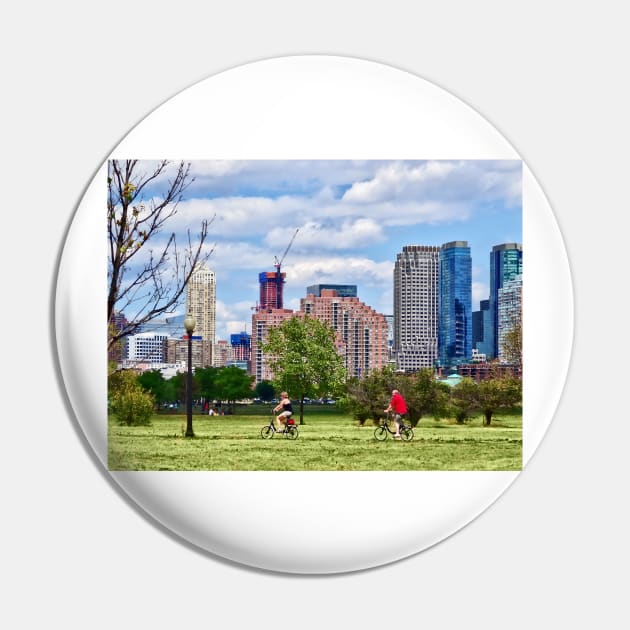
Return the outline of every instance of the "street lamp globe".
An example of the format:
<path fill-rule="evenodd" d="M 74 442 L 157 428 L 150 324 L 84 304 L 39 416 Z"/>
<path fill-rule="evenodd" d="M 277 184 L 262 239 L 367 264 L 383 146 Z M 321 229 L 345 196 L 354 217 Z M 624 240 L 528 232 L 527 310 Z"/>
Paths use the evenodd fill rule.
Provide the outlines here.
<path fill-rule="evenodd" d="M 188 335 L 192 335 L 196 325 L 196 321 L 194 317 L 191 313 L 188 313 L 184 321 L 184 326 L 186 331 Z"/>

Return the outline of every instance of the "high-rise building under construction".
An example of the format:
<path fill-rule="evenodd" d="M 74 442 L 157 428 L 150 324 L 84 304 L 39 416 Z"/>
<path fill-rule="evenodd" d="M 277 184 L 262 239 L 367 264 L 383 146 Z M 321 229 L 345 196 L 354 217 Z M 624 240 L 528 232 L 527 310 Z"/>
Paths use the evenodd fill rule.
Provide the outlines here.
<path fill-rule="evenodd" d="M 283 309 L 283 290 L 286 274 L 282 272 L 276 271 L 274 272 L 263 272 L 259 274 L 259 283 L 260 287 L 259 296 L 258 309 L 266 311 L 273 309 Z"/>

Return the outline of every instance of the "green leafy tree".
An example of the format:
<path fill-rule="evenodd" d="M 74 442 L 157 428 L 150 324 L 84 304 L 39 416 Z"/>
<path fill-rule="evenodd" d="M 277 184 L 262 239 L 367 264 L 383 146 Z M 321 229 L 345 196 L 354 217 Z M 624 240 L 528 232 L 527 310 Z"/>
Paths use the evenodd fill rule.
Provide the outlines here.
<path fill-rule="evenodd" d="M 196 263 L 207 259 L 210 253 L 202 253 L 208 231 L 208 221 L 203 220 L 197 242 L 193 244 L 190 232 L 183 249 L 177 245 L 174 232 L 159 242 L 155 237 L 165 229 L 167 223 L 176 213 L 184 192 L 194 179 L 190 177 L 190 164 L 181 163 L 171 171 L 168 161 L 143 163 L 136 160 L 109 160 L 108 165 L 107 223 L 108 227 L 108 277 L 107 320 L 110 325 L 116 312 L 125 312 L 129 321 L 121 328 L 109 327 L 108 349 L 112 350 L 125 337 L 134 333 L 140 325 L 173 310 L 177 306 Z M 134 311 L 133 317 L 128 316 L 128 308 Z M 155 249 L 148 244 L 155 242 Z"/>
<path fill-rule="evenodd" d="M 395 377 L 392 367 L 387 366 L 380 369 L 374 370 L 359 378 L 350 379 L 346 385 L 346 391 L 342 406 L 362 425 L 369 419 L 377 423 L 382 416 L 389 400 L 393 382 Z"/>
<path fill-rule="evenodd" d="M 272 382 L 267 380 L 263 380 L 258 383 L 254 389 L 254 396 L 261 399 L 263 401 L 267 402 L 273 399 L 276 395 L 276 391 L 274 386 Z"/>
<path fill-rule="evenodd" d="M 177 381 L 172 377 L 165 380 L 163 396 L 164 396 L 164 402 L 171 402 L 177 400 L 179 397 L 177 391 Z"/>
<path fill-rule="evenodd" d="M 479 384 L 471 378 L 466 377 L 451 389 L 451 401 L 452 411 L 458 423 L 462 424 L 476 413 L 479 409 Z"/>
<path fill-rule="evenodd" d="M 166 396 L 167 390 L 166 384 L 167 382 L 160 370 L 149 370 L 144 372 L 137 377 L 138 384 L 146 391 L 151 394 L 158 405 L 168 400 Z"/>
<path fill-rule="evenodd" d="M 211 403 L 218 397 L 217 380 L 220 372 L 219 368 L 211 367 L 206 367 L 204 368 L 196 368 L 193 375 L 194 388 L 198 395 Z"/>
<path fill-rule="evenodd" d="M 436 381 L 433 370 L 429 368 L 425 368 L 408 377 L 399 378 L 398 388 L 407 402 L 410 422 L 415 427 L 422 417 L 430 415 L 437 418 L 442 417 L 447 413 L 450 391 L 449 385 Z"/>
<path fill-rule="evenodd" d="M 173 397 L 168 400 L 177 401 L 186 401 L 186 373 L 182 372 L 179 372 L 169 379 L 171 388 L 171 393 Z M 193 377 L 193 392 L 195 387 L 195 381 Z"/>
<path fill-rule="evenodd" d="M 347 409 L 362 425 L 369 417 L 375 421 L 383 416 L 383 412 L 391 397 L 392 389 L 398 389 L 405 400 L 408 410 L 408 417 L 411 424 L 415 427 L 423 416 L 430 415 L 437 417 L 442 417 L 447 413 L 449 397 L 449 386 L 435 381 L 432 369 L 424 369 L 412 375 L 408 375 L 396 373 L 391 367 L 387 366 L 379 370 L 374 370 L 359 379 L 353 379 L 347 382 L 345 404 Z"/>
<path fill-rule="evenodd" d="M 500 378 L 484 380 L 479 383 L 479 407 L 484 415 L 484 426 L 490 426 L 493 414 L 502 409 L 510 409 L 522 403 L 522 384 L 520 380 L 512 377 L 502 377 Z"/>
<path fill-rule="evenodd" d="M 520 380 L 512 377 L 504 376 L 486 379 L 478 383 L 471 379 L 466 378 L 453 388 L 451 399 L 455 410 L 458 422 L 462 422 L 477 412 L 483 413 L 484 418 L 483 425 L 487 427 L 491 425 L 493 415 L 498 411 L 504 409 L 510 409 L 522 403 L 522 384 Z"/>
<path fill-rule="evenodd" d="M 300 424 L 304 424 L 304 398 L 309 397 L 317 398 L 339 393 L 347 377 L 342 358 L 337 352 L 335 346 L 335 332 L 329 325 L 307 315 L 303 318 L 296 316 L 269 330 L 267 341 L 262 344 L 262 351 L 267 357 L 268 364 L 274 374 L 274 385 L 279 390 L 289 392 L 290 396 L 300 401 Z"/>
<path fill-rule="evenodd" d="M 216 390 L 221 400 L 226 400 L 234 414 L 236 400 L 252 397 L 252 385 L 254 377 L 247 374 L 248 373 L 236 366 L 229 366 L 220 369 L 216 379 Z"/>
<path fill-rule="evenodd" d="M 121 370 L 110 375 L 108 382 L 108 393 L 110 410 L 117 419 L 119 423 L 131 426 L 144 425 L 150 425 L 154 407 L 154 398 L 139 385 L 136 375 L 128 370 Z"/>

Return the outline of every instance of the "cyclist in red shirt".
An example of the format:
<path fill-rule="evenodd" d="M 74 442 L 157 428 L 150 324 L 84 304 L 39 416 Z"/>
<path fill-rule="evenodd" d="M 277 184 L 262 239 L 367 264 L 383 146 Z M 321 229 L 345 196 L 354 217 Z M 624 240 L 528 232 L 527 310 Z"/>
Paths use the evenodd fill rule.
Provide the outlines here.
<path fill-rule="evenodd" d="M 394 421 L 396 428 L 396 433 L 394 434 L 394 438 L 400 438 L 400 422 L 403 415 L 407 414 L 408 410 L 404 398 L 397 389 L 393 389 L 389 406 L 385 410 L 386 414 L 392 411 L 394 412 Z"/>

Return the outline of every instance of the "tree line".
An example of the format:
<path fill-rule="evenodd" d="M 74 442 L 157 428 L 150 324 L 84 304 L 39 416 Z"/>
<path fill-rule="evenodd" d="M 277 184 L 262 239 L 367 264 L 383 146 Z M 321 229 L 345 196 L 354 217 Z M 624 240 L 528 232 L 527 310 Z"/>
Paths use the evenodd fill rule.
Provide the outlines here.
<path fill-rule="evenodd" d="M 454 386 L 436 379 L 432 369 L 426 368 L 412 374 L 402 374 L 389 367 L 384 367 L 361 378 L 348 381 L 342 403 L 346 411 L 362 424 L 369 420 L 376 422 L 383 417 L 383 411 L 389 401 L 393 389 L 398 389 L 407 402 L 409 422 L 415 427 L 422 418 L 429 416 L 437 419 L 450 417 L 455 418 L 458 423 L 464 423 L 479 414 L 483 415 L 483 426 L 490 426 L 494 415 L 501 410 L 509 410 L 522 406 L 522 384 L 520 379 L 503 375 L 492 375 L 488 378 L 478 382 L 470 378 L 464 378 Z"/>
<path fill-rule="evenodd" d="M 342 359 L 335 347 L 336 332 L 326 323 L 306 315 L 289 319 L 269 331 L 268 340 L 262 347 L 264 353 L 271 357 L 269 364 L 275 375 L 274 385 L 289 392 L 300 404 L 300 424 L 304 424 L 303 411 L 305 397 L 336 397 L 341 407 L 362 424 L 369 419 L 378 421 L 389 401 L 393 389 L 398 389 L 406 400 L 409 411 L 409 419 L 414 427 L 423 416 L 454 417 L 461 423 L 480 413 L 484 415 L 484 426 L 490 426 L 493 415 L 498 411 L 521 405 L 522 387 L 520 379 L 498 374 L 479 382 L 466 377 L 454 387 L 435 379 L 433 369 L 424 369 L 412 374 L 403 374 L 388 366 L 370 372 L 359 378 L 348 378 Z"/>
<path fill-rule="evenodd" d="M 137 374 L 130 370 L 120 370 L 112 373 L 108 380 L 108 388 L 109 408 L 121 424 L 134 425 L 149 424 L 151 416 L 164 405 L 186 400 L 186 373 L 178 373 L 167 380 L 159 370 L 150 370 Z M 198 368 L 194 371 L 192 380 L 193 384 L 192 395 L 193 400 L 207 402 L 211 406 L 223 407 L 223 402 L 228 413 L 234 413 L 236 401 L 252 397 L 252 388 L 253 378 L 236 365 L 218 368 L 212 367 Z"/>
<path fill-rule="evenodd" d="M 432 369 L 422 369 L 412 374 L 400 373 L 390 366 L 372 371 L 358 378 L 348 378 L 342 360 L 335 347 L 335 332 L 329 325 L 314 318 L 305 316 L 291 318 L 269 331 L 268 341 L 262 346 L 274 375 L 274 381 L 262 381 L 254 389 L 252 377 L 237 366 L 197 368 L 193 373 L 192 400 L 226 402 L 228 412 L 234 413 L 236 401 L 257 396 L 267 401 L 278 391 L 287 391 L 299 405 L 300 424 L 304 424 L 304 402 L 306 398 L 335 397 L 340 408 L 363 425 L 369 420 L 377 422 L 383 415 L 393 389 L 399 390 L 407 402 L 409 420 L 413 427 L 424 417 L 453 417 L 460 424 L 481 413 L 484 426 L 490 426 L 494 415 L 499 411 L 522 405 L 522 384 L 520 379 L 497 373 L 479 382 L 466 377 L 453 386 L 436 379 Z M 186 373 L 180 373 L 166 380 L 158 369 L 138 375 L 125 371 L 112 372 L 109 381 L 109 395 L 110 409 L 123 424 L 142 424 L 150 422 L 150 417 L 162 404 L 186 399 Z"/>

